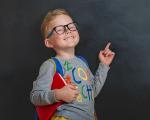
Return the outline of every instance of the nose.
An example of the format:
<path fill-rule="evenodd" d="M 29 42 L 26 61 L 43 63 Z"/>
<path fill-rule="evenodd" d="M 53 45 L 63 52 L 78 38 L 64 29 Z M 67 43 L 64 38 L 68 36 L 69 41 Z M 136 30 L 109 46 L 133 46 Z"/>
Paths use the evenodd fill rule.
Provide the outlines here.
<path fill-rule="evenodd" d="M 66 34 L 71 33 L 70 29 L 66 26 L 65 27 L 65 32 L 68 33 Z"/>

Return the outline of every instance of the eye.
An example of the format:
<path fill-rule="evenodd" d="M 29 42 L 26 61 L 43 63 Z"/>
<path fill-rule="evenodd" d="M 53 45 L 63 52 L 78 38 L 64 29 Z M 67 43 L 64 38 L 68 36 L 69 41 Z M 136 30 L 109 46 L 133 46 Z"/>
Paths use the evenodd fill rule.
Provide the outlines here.
<path fill-rule="evenodd" d="M 55 28 L 55 31 L 60 34 L 63 32 L 64 32 L 64 26 L 59 26 Z"/>
<path fill-rule="evenodd" d="M 72 30 L 76 30 L 76 24 L 74 23 L 70 23 L 68 26 L 69 29 Z"/>
<path fill-rule="evenodd" d="M 60 31 L 64 29 L 64 27 L 62 26 L 57 27 L 55 29 L 56 31 Z"/>

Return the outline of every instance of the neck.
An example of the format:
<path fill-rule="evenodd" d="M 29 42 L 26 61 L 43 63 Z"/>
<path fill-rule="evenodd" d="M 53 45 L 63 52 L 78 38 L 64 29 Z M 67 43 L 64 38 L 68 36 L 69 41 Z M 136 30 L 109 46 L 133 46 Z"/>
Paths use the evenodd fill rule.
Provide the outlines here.
<path fill-rule="evenodd" d="M 74 49 L 69 49 L 65 50 L 61 51 L 63 50 L 57 51 L 56 50 L 57 55 L 55 56 L 57 57 L 65 59 L 70 59 L 74 57 L 75 55 L 75 49 L 73 48 Z"/>

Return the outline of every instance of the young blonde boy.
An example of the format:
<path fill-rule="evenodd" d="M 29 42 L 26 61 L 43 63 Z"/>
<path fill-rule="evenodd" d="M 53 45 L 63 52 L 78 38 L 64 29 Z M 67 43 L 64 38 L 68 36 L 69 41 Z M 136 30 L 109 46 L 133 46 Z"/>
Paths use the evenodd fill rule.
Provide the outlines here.
<path fill-rule="evenodd" d="M 100 51 L 99 56 L 100 63 L 94 77 L 88 66 L 85 62 L 75 55 L 75 48 L 79 41 L 79 35 L 77 25 L 73 20 L 71 16 L 66 10 L 62 9 L 56 9 L 48 12 L 42 23 L 41 28 L 42 33 L 44 37 L 44 42 L 46 47 L 54 49 L 56 53 L 55 58 L 59 60 L 63 69 L 64 74 L 63 78 L 66 80 L 70 80 L 71 83 L 67 85 L 60 89 L 56 89 L 52 90 L 48 87 L 51 85 L 55 71 L 56 71 L 56 66 L 52 59 L 47 60 L 41 65 L 37 79 L 33 83 L 33 88 L 30 95 L 31 101 L 34 105 L 45 105 L 52 104 L 61 100 L 63 100 L 65 103 L 58 107 L 56 112 L 52 119 L 53 120 L 92 120 L 96 119 L 94 116 L 94 99 L 99 93 L 106 79 L 108 70 L 111 63 L 115 55 L 116 54 L 109 49 L 110 43 L 107 44 L 104 50 Z"/>

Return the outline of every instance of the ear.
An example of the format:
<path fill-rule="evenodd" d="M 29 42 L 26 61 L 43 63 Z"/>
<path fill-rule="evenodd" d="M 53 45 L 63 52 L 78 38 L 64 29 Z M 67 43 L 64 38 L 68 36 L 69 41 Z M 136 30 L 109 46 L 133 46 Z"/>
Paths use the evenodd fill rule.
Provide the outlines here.
<path fill-rule="evenodd" d="M 52 40 L 46 39 L 44 41 L 46 47 L 49 48 L 53 48 L 53 44 Z"/>

